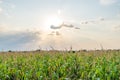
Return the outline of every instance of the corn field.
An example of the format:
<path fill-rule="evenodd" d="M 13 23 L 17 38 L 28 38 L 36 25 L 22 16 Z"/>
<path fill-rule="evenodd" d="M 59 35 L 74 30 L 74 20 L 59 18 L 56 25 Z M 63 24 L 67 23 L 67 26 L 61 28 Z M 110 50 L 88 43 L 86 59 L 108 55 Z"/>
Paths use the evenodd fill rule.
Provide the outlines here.
<path fill-rule="evenodd" d="M 0 80 L 120 80 L 120 51 L 88 51 L 74 52 L 76 53 L 70 52 L 62 52 L 52 51 L 54 52 L 46 51 L 43 51 L 39 52 L 8 52 L 0 53 Z"/>

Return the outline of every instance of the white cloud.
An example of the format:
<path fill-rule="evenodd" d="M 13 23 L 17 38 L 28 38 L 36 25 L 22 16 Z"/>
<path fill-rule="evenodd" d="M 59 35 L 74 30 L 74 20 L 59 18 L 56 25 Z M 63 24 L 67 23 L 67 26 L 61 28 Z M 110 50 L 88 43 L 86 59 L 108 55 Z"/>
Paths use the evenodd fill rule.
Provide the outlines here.
<path fill-rule="evenodd" d="M 100 3 L 103 5 L 110 5 L 117 2 L 119 0 L 100 0 Z"/>

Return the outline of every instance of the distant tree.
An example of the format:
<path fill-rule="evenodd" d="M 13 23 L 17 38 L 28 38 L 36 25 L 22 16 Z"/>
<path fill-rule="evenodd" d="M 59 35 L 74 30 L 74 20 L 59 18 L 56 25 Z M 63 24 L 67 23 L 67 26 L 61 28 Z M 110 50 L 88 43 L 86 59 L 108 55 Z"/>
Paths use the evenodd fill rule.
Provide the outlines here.
<path fill-rule="evenodd" d="M 12 52 L 12 50 L 7 51 L 10 52 Z"/>

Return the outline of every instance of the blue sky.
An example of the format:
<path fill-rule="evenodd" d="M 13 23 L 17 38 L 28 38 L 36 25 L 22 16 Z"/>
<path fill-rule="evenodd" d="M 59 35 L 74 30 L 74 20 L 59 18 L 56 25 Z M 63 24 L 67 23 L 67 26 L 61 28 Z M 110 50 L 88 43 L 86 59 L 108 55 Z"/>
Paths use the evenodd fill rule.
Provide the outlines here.
<path fill-rule="evenodd" d="M 120 18 L 120 1 L 118 0 L 0 0 L 0 50 L 10 50 L 8 49 L 17 50 L 30 50 L 39 48 L 39 46 L 44 49 L 48 48 L 49 50 L 50 46 L 52 46 L 56 49 L 63 49 L 67 48 L 68 50 L 72 45 L 74 50 L 75 49 L 101 49 L 100 45 L 102 44 L 105 49 L 119 49 L 120 47 Z M 60 29 L 55 30 L 50 28 L 51 25 L 58 25 L 62 24 L 63 23 L 70 25 L 72 24 L 74 27 L 81 28 L 79 29 L 72 28 L 66 27 L 64 27 Z M 56 33 L 58 33 L 61 35 L 56 35 Z"/>

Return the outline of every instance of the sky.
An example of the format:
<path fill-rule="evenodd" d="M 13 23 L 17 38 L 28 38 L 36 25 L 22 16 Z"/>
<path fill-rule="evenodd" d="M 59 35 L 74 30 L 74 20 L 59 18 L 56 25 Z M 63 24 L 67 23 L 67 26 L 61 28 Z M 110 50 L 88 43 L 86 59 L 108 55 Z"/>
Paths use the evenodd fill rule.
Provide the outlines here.
<path fill-rule="evenodd" d="M 44 49 L 48 49 L 55 48 L 53 49 L 63 50 L 70 49 L 71 45 L 74 50 L 87 49 L 101 49 L 101 45 L 104 49 L 120 49 L 120 0 L 0 0 L 0 51 L 3 50 L 27 50 Z M 52 24 L 57 29 L 51 28 Z"/>

